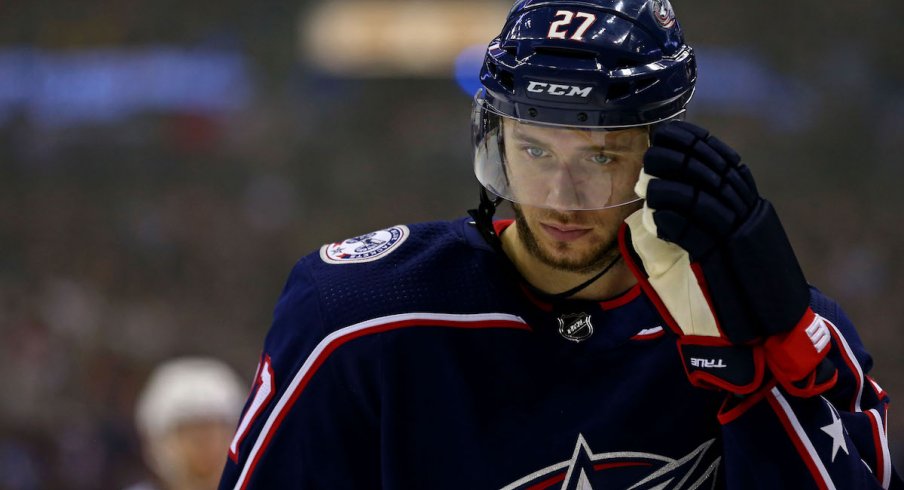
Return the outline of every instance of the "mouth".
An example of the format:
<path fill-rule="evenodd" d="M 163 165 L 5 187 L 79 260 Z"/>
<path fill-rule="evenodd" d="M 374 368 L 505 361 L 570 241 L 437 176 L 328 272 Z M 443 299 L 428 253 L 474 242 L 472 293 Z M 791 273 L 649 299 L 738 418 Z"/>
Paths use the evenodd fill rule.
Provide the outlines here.
<path fill-rule="evenodd" d="M 573 225 L 565 225 L 554 223 L 540 223 L 541 227 L 545 233 L 555 240 L 561 242 L 569 242 L 577 240 L 590 232 L 591 228 Z"/>

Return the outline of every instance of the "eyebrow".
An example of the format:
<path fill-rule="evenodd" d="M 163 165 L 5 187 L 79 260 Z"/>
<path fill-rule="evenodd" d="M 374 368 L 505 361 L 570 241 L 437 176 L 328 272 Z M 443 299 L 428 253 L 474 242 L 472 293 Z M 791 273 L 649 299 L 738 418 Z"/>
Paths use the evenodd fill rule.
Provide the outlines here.
<path fill-rule="evenodd" d="M 513 128 L 513 136 L 522 142 L 528 143 L 543 147 L 547 147 L 552 146 L 546 142 L 520 132 L 517 126 Z M 591 150 L 595 151 L 608 149 L 605 144 L 597 144 L 593 145 L 583 145 L 576 148 L 579 150 Z"/>

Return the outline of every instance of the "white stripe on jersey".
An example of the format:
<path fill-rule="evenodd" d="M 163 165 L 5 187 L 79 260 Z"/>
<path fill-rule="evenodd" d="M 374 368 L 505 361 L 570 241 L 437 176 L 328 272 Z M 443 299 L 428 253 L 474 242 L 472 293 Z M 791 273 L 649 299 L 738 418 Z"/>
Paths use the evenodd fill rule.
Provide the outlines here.
<path fill-rule="evenodd" d="M 877 470 L 880 470 L 882 478 L 881 484 L 883 489 L 888 489 L 890 485 L 891 471 L 891 461 L 886 432 L 887 428 L 879 412 L 875 409 L 868 409 L 865 413 L 872 418 L 877 429 L 877 433 L 874 437 L 878 437 L 881 453 L 876 455 L 880 459 L 877 463 Z"/>
<path fill-rule="evenodd" d="M 843 349 L 842 355 L 850 361 L 855 371 L 856 393 L 855 403 L 853 408 L 855 412 L 862 412 L 861 405 L 861 401 L 863 386 L 863 381 L 864 377 L 862 369 L 857 359 L 854 355 L 849 345 L 839 329 L 830 321 L 826 319 L 825 323 L 829 325 L 834 331 Z"/>
<path fill-rule="evenodd" d="M 816 450 L 800 423 L 795 413 L 777 387 L 773 387 L 770 392 L 775 399 L 779 404 L 791 423 L 799 439 L 804 446 L 828 489 L 835 490 L 835 486 L 831 479 Z"/>
<path fill-rule="evenodd" d="M 234 490 L 239 490 L 244 487 L 264 443 L 279 418 L 294 395 L 299 386 L 325 349 L 332 343 L 346 336 L 371 328 L 400 322 L 415 321 L 438 321 L 453 322 L 459 324 L 477 324 L 490 321 L 503 321 L 523 325 L 527 328 L 527 323 L 520 317 L 514 315 L 498 313 L 467 314 L 407 313 L 377 318 L 352 325 L 335 331 L 323 339 L 313 350 L 299 370 L 295 375 L 283 394 L 275 405 L 248 455 L 241 473 L 234 486 Z"/>

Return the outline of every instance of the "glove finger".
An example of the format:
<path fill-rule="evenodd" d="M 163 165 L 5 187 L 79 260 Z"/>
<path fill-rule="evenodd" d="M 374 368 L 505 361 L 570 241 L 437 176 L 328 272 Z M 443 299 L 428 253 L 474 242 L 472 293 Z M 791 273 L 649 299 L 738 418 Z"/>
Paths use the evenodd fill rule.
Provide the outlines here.
<path fill-rule="evenodd" d="M 681 180 L 684 170 L 685 155 L 677 151 L 662 147 L 652 146 L 644 153 L 644 171 L 649 175 L 668 180 Z"/>
<path fill-rule="evenodd" d="M 677 121 L 660 126 L 653 134 L 651 147 L 645 156 L 645 170 L 664 179 L 680 181 L 709 192 L 727 208 L 733 212 L 736 218 L 743 218 L 748 214 L 759 198 L 755 183 L 748 167 L 740 162 L 740 157 L 733 149 L 701 127 L 682 121 Z"/>
<path fill-rule="evenodd" d="M 717 192 L 720 201 L 737 216 L 746 216 L 749 212 L 750 207 L 740 196 L 734 188 L 726 179 Z"/>
<path fill-rule="evenodd" d="M 718 191 L 722 184 L 722 177 L 705 164 L 695 158 L 691 158 L 687 163 L 686 174 L 686 178 L 692 182 L 695 186 L 711 192 Z"/>
<path fill-rule="evenodd" d="M 733 189 L 743 203 L 743 209 L 735 209 L 741 217 L 746 216 L 747 212 L 754 206 L 759 197 L 755 187 L 751 188 L 752 178 L 748 170 L 743 171 L 739 168 L 728 172 L 725 176 L 726 187 L 729 186 Z M 742 167 L 746 169 L 746 165 Z"/>
<path fill-rule="evenodd" d="M 731 230 L 736 218 L 735 213 L 728 207 L 710 194 L 685 183 L 656 179 L 649 183 L 647 190 L 647 205 L 655 210 L 670 211 L 682 216 L 714 239 L 728 235 Z"/>
<path fill-rule="evenodd" d="M 715 244 L 713 238 L 682 215 L 670 210 L 657 210 L 652 214 L 657 230 L 657 236 L 662 239 L 676 244 L 688 252 L 691 258 L 696 261 L 708 254 Z"/>
<path fill-rule="evenodd" d="M 667 148 L 681 154 L 694 156 L 699 161 L 707 166 L 718 175 L 724 175 L 729 166 L 735 166 L 741 158 L 732 149 L 714 137 L 709 136 L 707 130 L 689 123 L 681 121 L 667 124 L 660 127 L 655 131 L 651 140 L 651 147 Z M 709 142 L 713 142 L 714 147 Z"/>
<path fill-rule="evenodd" d="M 735 213 L 721 202 L 706 192 L 700 192 L 697 197 L 697 201 L 692 211 L 692 220 L 714 237 L 723 237 L 728 235 L 732 229 L 736 217 Z"/>
<path fill-rule="evenodd" d="M 687 154 L 687 149 L 692 148 L 695 141 L 701 138 L 693 132 L 700 128 L 694 126 L 695 130 L 688 130 L 686 127 L 689 123 L 678 121 L 664 124 L 658 127 L 651 136 L 651 146 L 658 146 L 673 149 Z"/>
<path fill-rule="evenodd" d="M 722 183 L 722 178 L 708 166 L 693 158 L 687 159 L 685 155 L 674 150 L 661 147 L 650 147 L 644 157 L 644 171 L 648 174 L 666 180 L 683 182 L 695 187 L 701 188 L 717 193 Z"/>
<path fill-rule="evenodd" d="M 682 239 L 689 224 L 688 220 L 682 215 L 673 211 L 667 210 L 655 210 L 652 215 L 655 224 L 658 237 L 669 242 L 679 244 L 679 241 Z"/>
<path fill-rule="evenodd" d="M 679 128 L 693 135 L 698 139 L 704 139 L 709 135 L 709 131 L 702 127 L 692 123 L 685 121 L 675 121 L 669 124 L 674 124 L 674 127 Z"/>
<path fill-rule="evenodd" d="M 736 166 L 740 163 L 741 159 L 740 155 L 732 148 L 716 137 L 710 135 L 706 140 L 707 146 L 719 154 L 724 161 L 728 163 L 729 166 Z"/>
<path fill-rule="evenodd" d="M 751 193 L 756 197 L 758 197 L 758 190 L 751 172 L 748 166 L 743 164 L 739 165 L 737 170 L 740 175 L 742 179 L 747 185 Z"/>
<path fill-rule="evenodd" d="M 694 187 L 684 183 L 659 179 L 654 179 L 649 182 L 647 189 L 647 205 L 651 208 L 658 210 L 665 209 L 671 210 L 686 216 L 690 214 L 696 199 L 696 191 Z"/>

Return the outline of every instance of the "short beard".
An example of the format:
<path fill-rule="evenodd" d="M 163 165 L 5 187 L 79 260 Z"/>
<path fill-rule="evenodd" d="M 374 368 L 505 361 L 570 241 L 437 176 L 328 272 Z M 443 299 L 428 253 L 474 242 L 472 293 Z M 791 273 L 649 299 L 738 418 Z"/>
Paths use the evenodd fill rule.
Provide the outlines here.
<path fill-rule="evenodd" d="M 620 252 L 614 235 L 589 257 L 585 260 L 572 260 L 556 258 L 541 248 L 535 234 L 530 229 L 519 205 L 513 204 L 512 207 L 516 218 L 515 222 L 519 236 L 530 254 L 536 258 L 542 263 L 554 269 L 581 274 L 588 274 L 596 272 L 609 265 L 620 257 Z"/>

